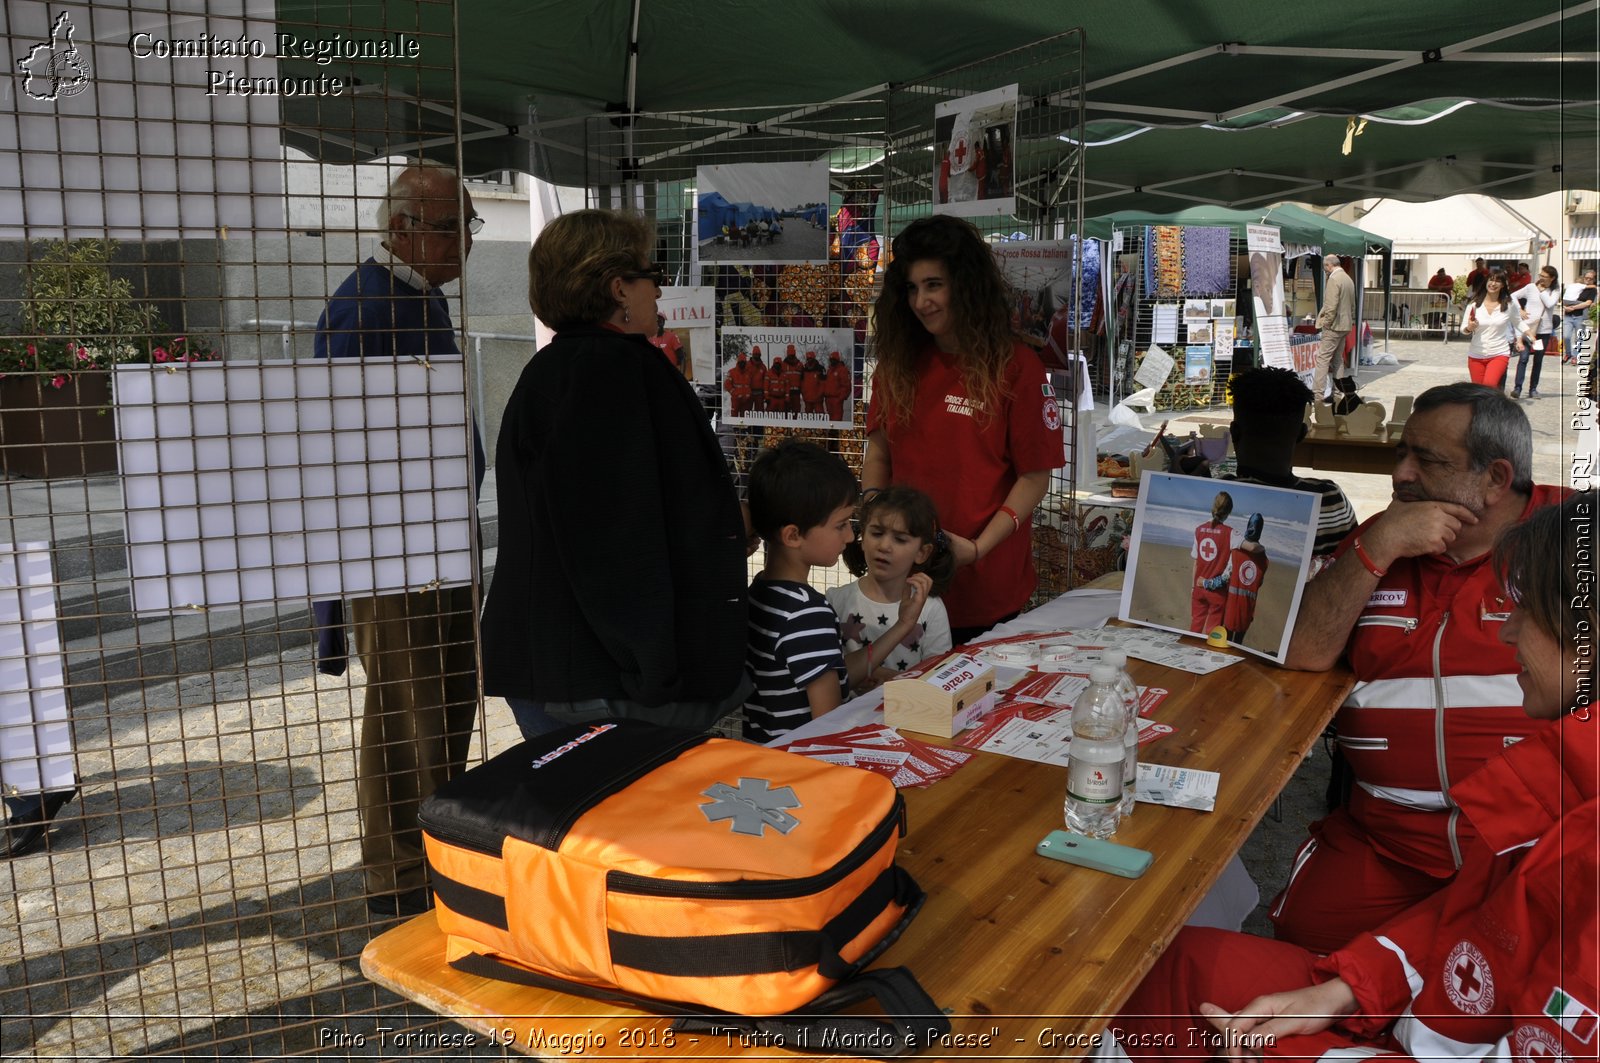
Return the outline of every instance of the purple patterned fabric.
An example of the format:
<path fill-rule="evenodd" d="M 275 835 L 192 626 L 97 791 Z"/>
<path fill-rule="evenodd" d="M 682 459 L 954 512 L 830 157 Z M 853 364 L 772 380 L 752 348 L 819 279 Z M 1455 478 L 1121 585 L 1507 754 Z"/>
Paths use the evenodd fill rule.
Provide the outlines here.
<path fill-rule="evenodd" d="M 1182 230 L 1183 264 L 1182 295 L 1208 295 L 1227 294 L 1233 289 L 1230 280 L 1229 243 L 1230 229 L 1226 227 L 1203 227 L 1185 226 Z"/>

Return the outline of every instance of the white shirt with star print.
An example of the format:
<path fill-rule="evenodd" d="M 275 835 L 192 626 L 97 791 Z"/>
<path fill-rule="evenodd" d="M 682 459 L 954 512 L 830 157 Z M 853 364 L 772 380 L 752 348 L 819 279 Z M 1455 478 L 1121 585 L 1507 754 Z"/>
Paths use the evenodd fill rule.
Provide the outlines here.
<path fill-rule="evenodd" d="M 898 619 L 899 603 L 881 603 L 867 597 L 859 581 L 844 586 L 828 588 L 824 594 L 839 619 L 843 652 L 848 653 L 861 648 L 869 641 L 876 642 Z M 901 644 L 885 657 L 881 646 L 874 652 L 880 666 L 901 671 L 925 659 L 948 652 L 953 647 L 946 607 L 938 598 L 931 598 L 924 604 L 919 623 Z"/>

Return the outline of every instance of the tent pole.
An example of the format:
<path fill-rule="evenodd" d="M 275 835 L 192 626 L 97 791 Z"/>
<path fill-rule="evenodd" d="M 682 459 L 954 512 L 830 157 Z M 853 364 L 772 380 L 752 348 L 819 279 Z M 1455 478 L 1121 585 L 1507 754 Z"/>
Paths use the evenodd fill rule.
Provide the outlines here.
<path fill-rule="evenodd" d="M 639 31 L 641 0 L 633 0 L 628 47 L 624 128 L 624 150 L 629 174 L 624 179 L 624 198 L 633 201 L 631 205 L 638 210 L 644 206 L 640 196 L 643 186 L 636 169 L 635 131 L 634 127 L 637 108 L 637 72 L 639 48 Z"/>

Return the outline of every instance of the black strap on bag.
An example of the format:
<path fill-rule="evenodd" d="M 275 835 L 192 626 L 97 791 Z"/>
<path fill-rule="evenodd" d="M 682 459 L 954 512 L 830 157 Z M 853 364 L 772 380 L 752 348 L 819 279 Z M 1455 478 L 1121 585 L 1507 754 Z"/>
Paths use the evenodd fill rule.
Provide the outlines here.
<path fill-rule="evenodd" d="M 764 1043 L 777 1047 L 884 1058 L 913 1054 L 950 1032 L 949 1019 L 904 966 L 863 972 L 835 986 L 792 1015 L 748 1016 L 725 1013 L 686 1003 L 665 1001 L 559 979 L 485 955 L 469 954 L 451 962 L 451 966 L 467 973 L 606 1002 L 673 1017 L 672 1030 L 688 1033 L 740 1033 L 762 1038 Z M 883 1019 L 860 1015 L 837 1015 L 832 1012 L 874 999 L 886 1015 Z"/>

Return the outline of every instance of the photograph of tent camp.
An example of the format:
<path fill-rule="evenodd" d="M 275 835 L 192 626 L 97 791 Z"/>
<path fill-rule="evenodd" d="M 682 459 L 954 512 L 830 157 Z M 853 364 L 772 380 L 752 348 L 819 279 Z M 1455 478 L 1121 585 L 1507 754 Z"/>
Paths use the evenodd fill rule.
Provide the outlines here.
<path fill-rule="evenodd" d="M 778 263 L 827 262 L 828 213 L 828 163 L 823 161 L 808 163 L 752 163 L 704 166 L 697 168 L 698 256 L 703 262 Z"/>

